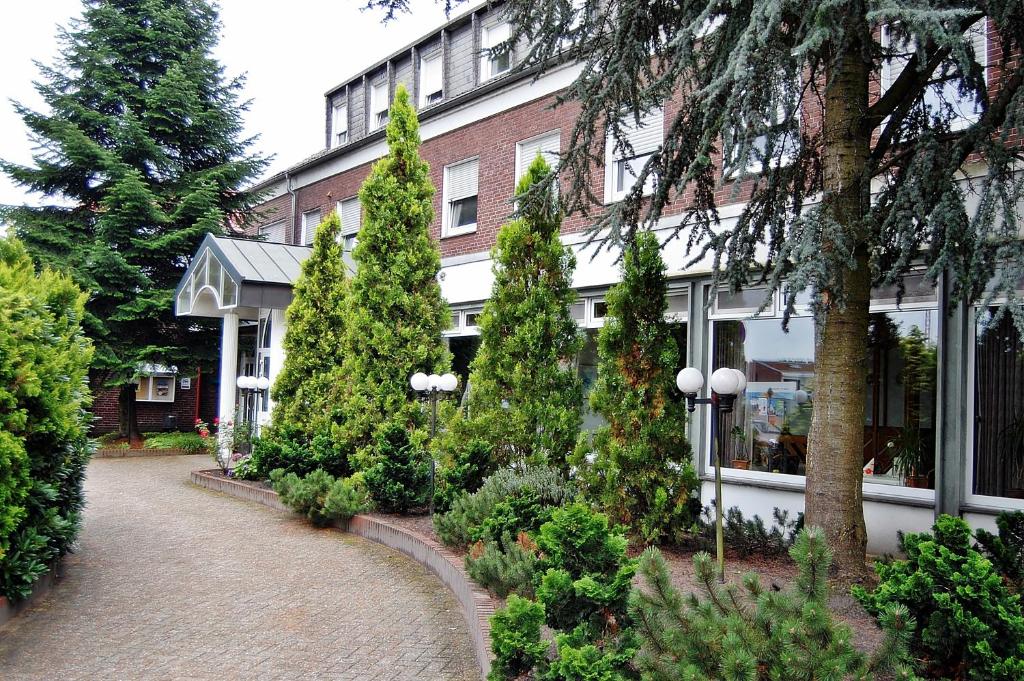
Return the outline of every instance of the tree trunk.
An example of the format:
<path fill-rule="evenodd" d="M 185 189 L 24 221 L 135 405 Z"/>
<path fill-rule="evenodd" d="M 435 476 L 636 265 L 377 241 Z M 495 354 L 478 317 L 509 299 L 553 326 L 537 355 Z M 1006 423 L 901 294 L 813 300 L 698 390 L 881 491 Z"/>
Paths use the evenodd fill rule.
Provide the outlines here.
<path fill-rule="evenodd" d="M 142 441 L 140 430 L 138 424 L 137 412 L 134 385 L 130 384 L 125 384 L 120 387 L 119 400 L 119 425 L 122 436 L 126 437 L 131 444 L 134 445 Z"/>
<path fill-rule="evenodd" d="M 823 172 L 825 217 L 839 226 L 839 231 L 854 247 L 854 265 L 836 273 L 822 292 L 825 312 L 816 329 L 814 410 L 809 434 L 806 479 L 806 523 L 822 528 L 834 553 L 834 567 L 842 581 L 858 580 L 866 572 L 866 532 L 862 503 L 864 424 L 866 397 L 866 366 L 871 280 L 863 218 L 869 206 L 870 182 L 864 176 L 870 151 L 870 130 L 865 130 L 864 117 L 868 103 L 868 77 L 871 66 L 860 53 L 862 43 L 847 47 L 835 73 L 829 74 L 831 86 L 826 90 L 823 123 Z M 826 239 L 822 244 L 825 255 L 841 246 Z M 862 41 L 871 39 L 865 24 L 860 31 Z"/>

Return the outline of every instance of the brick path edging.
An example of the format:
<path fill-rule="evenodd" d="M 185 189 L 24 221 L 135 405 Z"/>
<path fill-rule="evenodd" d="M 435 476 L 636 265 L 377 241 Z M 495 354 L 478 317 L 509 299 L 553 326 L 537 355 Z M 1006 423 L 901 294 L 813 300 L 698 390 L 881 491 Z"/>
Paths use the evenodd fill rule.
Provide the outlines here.
<path fill-rule="evenodd" d="M 47 596 L 51 589 L 61 576 L 59 559 L 53 563 L 48 571 L 37 580 L 33 586 L 31 594 L 23 600 L 13 603 L 6 596 L 0 596 L 0 628 L 23 611 Z"/>
<path fill-rule="evenodd" d="M 99 448 L 92 455 L 93 458 L 112 458 L 135 457 L 162 456 L 176 456 L 187 455 L 188 453 L 180 449 L 168 448 L 150 448 L 136 449 L 114 448 Z"/>
<path fill-rule="evenodd" d="M 494 600 L 487 591 L 476 585 L 466 573 L 461 558 L 431 538 L 372 516 L 356 515 L 348 523 L 336 522 L 332 526 L 397 550 L 426 567 L 445 584 L 459 602 L 469 629 L 475 655 L 484 678 L 489 674 L 492 657 L 490 647 L 490 618 L 495 612 Z M 218 471 L 191 471 L 191 482 L 199 486 L 284 511 L 291 511 L 279 500 L 276 492 L 220 476 Z"/>

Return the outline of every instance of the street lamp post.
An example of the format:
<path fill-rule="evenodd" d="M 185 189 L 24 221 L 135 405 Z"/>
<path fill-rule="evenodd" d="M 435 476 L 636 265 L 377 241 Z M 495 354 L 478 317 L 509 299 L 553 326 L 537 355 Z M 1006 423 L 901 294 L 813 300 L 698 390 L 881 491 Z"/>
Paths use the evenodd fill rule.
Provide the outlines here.
<path fill-rule="evenodd" d="M 248 447 L 251 447 L 251 442 L 253 435 L 253 427 L 256 415 L 251 412 L 258 411 L 258 403 L 255 396 L 270 388 L 270 380 L 265 376 L 252 376 L 242 375 L 237 378 L 236 385 L 242 392 L 242 407 L 240 416 L 244 416 L 248 435 Z M 250 410 L 250 399 L 252 403 Z"/>
<path fill-rule="evenodd" d="M 709 398 L 698 398 L 698 393 L 704 384 L 704 376 L 697 368 L 687 367 L 679 372 L 676 379 L 677 387 L 685 395 L 688 412 L 693 413 L 697 404 L 710 405 L 712 414 L 711 429 L 711 441 L 714 445 L 715 486 L 716 494 L 716 550 L 720 583 L 724 583 L 724 543 L 721 459 L 722 449 L 720 415 L 732 412 L 736 397 L 746 389 L 746 377 L 740 370 L 728 368 L 720 368 L 713 372 L 710 381 L 711 394 Z"/>
<path fill-rule="evenodd" d="M 441 375 L 433 374 L 429 375 L 418 371 L 410 379 L 410 387 L 430 402 L 430 437 L 432 441 L 435 436 L 437 424 L 437 406 L 438 398 L 443 394 L 450 394 L 457 388 L 458 380 L 454 374 L 448 373 Z M 433 516 L 436 463 L 432 452 L 431 456 L 429 512 Z"/>

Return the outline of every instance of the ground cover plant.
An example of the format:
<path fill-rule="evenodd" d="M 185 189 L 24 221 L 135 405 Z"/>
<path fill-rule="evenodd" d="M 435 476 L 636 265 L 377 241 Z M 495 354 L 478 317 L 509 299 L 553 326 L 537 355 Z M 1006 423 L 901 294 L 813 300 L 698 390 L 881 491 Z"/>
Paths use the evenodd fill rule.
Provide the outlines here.
<path fill-rule="evenodd" d="M 204 438 L 198 432 L 168 432 L 164 433 L 143 433 L 143 448 L 148 449 L 175 449 L 180 450 L 186 454 L 199 454 L 205 452 L 206 446 Z"/>
<path fill-rule="evenodd" d="M 901 549 L 907 559 L 880 561 L 874 566 L 881 583 L 872 591 L 854 586 L 853 593 L 869 612 L 881 618 L 891 605 L 904 606 L 920 625 L 910 643 L 922 674 L 934 678 L 1008 680 L 1024 678 L 1024 618 L 1019 595 L 1011 593 L 993 564 L 971 546 L 972 535 L 969 526 L 960 518 L 940 516 L 930 533 L 912 533 L 901 537 Z"/>
<path fill-rule="evenodd" d="M 92 446 L 87 436 L 89 421 L 87 410 L 91 399 L 86 380 L 93 348 L 81 329 L 86 295 L 67 277 L 49 270 L 37 272 L 24 247 L 16 239 L 0 239 L 0 594 L 16 601 L 25 597 L 54 560 L 70 551 L 79 531 L 84 500 L 82 482 Z"/>

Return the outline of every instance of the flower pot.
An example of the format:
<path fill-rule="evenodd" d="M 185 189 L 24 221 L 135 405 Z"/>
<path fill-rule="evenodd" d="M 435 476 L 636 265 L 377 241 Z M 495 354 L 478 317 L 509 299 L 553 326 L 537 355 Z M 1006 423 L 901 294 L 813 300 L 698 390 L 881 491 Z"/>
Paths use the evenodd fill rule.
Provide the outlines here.
<path fill-rule="evenodd" d="M 749 470 L 750 466 L 750 461 L 743 459 L 733 459 L 731 462 L 731 467 L 735 469 Z"/>
<path fill-rule="evenodd" d="M 905 482 L 907 487 L 923 489 L 929 489 L 929 475 L 912 475 L 906 477 Z"/>

